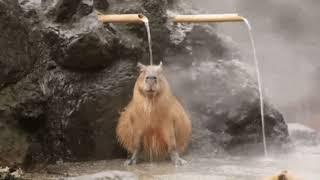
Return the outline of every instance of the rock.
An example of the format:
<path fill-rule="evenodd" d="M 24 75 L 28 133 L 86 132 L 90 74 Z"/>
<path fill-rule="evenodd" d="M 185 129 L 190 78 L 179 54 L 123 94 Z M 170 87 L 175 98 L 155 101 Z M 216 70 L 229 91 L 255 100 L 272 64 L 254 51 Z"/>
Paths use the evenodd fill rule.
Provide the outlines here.
<path fill-rule="evenodd" d="M 98 19 L 96 14 L 84 14 L 78 7 L 78 11 L 74 14 L 82 14 L 83 17 L 74 22 L 71 22 L 72 26 L 65 26 L 61 29 L 60 25 L 52 24 L 48 24 L 44 30 L 45 32 L 45 39 L 48 45 L 51 49 L 51 58 L 63 67 L 75 70 L 93 70 L 102 69 L 111 64 L 120 57 L 127 58 L 133 58 L 137 59 L 141 57 L 142 51 L 140 47 L 142 47 L 142 40 L 133 37 L 128 33 L 129 35 L 118 36 L 123 33 L 121 30 L 104 25 L 96 19 Z"/>
<path fill-rule="evenodd" d="M 14 15 L 21 13 L 21 11 L 18 6 L 18 5 L 9 1 L 0 1 L 0 22 L 1 20 L 0 28 L 1 32 L 0 41 L 0 89 L 7 85 L 14 83 L 18 81 L 30 71 L 36 59 L 36 50 L 34 50 L 31 41 L 31 36 L 30 30 L 27 24 L 21 21 L 21 17 L 17 17 Z"/>
<path fill-rule="evenodd" d="M 68 22 L 74 18 L 77 19 L 90 14 L 92 12 L 93 8 L 93 0 L 58 0 L 58 2 L 56 3 L 54 8 L 52 9 L 50 14 L 54 14 L 55 20 L 56 22 L 63 23 Z"/>
<path fill-rule="evenodd" d="M 45 75 L 44 80 L 49 80 L 44 84 L 47 94 L 52 97 L 49 101 L 50 107 L 48 114 L 50 133 L 47 138 L 50 143 L 46 145 L 49 152 L 67 158 L 78 160 L 102 159 L 123 156 L 123 151 L 119 151 L 115 135 L 115 127 L 119 113 L 125 106 L 131 93 L 133 86 L 133 80 L 136 76 L 135 63 L 128 61 L 117 62 L 113 67 L 100 72 L 86 74 L 84 73 L 67 73 L 57 69 Z"/>
<path fill-rule="evenodd" d="M 91 12 L 92 14 L 93 8 L 93 4 L 94 6 L 93 2 L 94 4 L 93 0 L 83 0 L 79 3 L 78 8 L 77 14 L 79 19 L 80 18 L 81 18 L 90 14 Z"/>
<path fill-rule="evenodd" d="M 3 169 L 0 165 L 0 179 L 9 180 L 16 180 L 21 179 L 21 177 L 23 173 L 21 169 L 19 167 L 18 169 L 14 168 L 4 167 Z"/>
<path fill-rule="evenodd" d="M 49 54 L 50 61 L 46 62 L 45 69 L 38 83 L 39 83 L 44 96 L 47 97 L 46 122 L 42 129 L 47 132 L 42 136 L 43 132 L 34 137 L 30 146 L 25 162 L 28 165 L 43 161 L 54 162 L 58 160 L 86 160 L 125 157 L 125 152 L 121 149 L 117 143 L 115 135 L 115 128 L 119 113 L 125 106 L 129 99 L 137 73 L 136 68 L 136 60 L 140 58 L 147 46 L 142 45 L 143 41 L 135 37 L 135 34 L 129 29 L 107 26 L 97 21 L 96 13 L 91 14 L 75 20 L 74 18 L 79 11 L 69 14 L 61 13 L 67 15 L 60 21 L 55 21 L 54 15 L 64 11 L 61 5 L 47 2 L 48 7 L 41 7 L 44 9 L 49 9 L 53 6 L 56 10 L 62 8 L 62 10 L 57 11 L 49 10 L 49 19 L 45 22 L 41 28 L 46 45 L 50 47 Z M 71 6 L 70 8 L 74 8 L 73 4 L 68 4 L 62 6 Z M 66 68 L 75 72 L 69 72 L 64 69 Z"/>
<path fill-rule="evenodd" d="M 93 3 L 94 8 L 98 10 L 100 12 L 106 12 L 108 10 L 109 6 L 109 4 L 107 0 L 94 0 Z"/>
<path fill-rule="evenodd" d="M 54 162 L 60 159 L 69 161 L 84 160 L 105 159 L 125 157 L 125 153 L 118 145 L 115 135 L 115 128 L 120 111 L 124 108 L 129 99 L 136 75 L 136 71 L 135 64 L 129 60 L 117 61 L 112 68 L 97 72 L 82 73 L 76 72 L 66 72 L 58 67 L 46 73 L 42 78 L 41 83 L 42 89 L 44 94 L 49 97 L 47 101 L 48 107 L 46 114 L 46 123 L 43 127 L 44 132 L 42 132 L 34 140 L 29 149 L 26 161 L 27 165 L 33 164 L 45 159 L 50 162 Z"/>
<path fill-rule="evenodd" d="M 288 123 L 288 126 L 290 137 L 296 145 L 318 145 L 320 142 L 320 134 L 315 130 L 302 124 L 296 123 Z"/>
<path fill-rule="evenodd" d="M 33 21 L 29 21 L 24 18 L 23 12 L 18 5 L 17 1 L 0 1 L 0 16 L 1 22 L 0 29 L 4 32 L 0 37 L 1 54 L 0 57 L 0 67 L 1 71 L 0 76 L 1 81 L 0 90 L 0 127 L 1 125 L 0 141 L 1 145 L 0 150 L 0 165 L 3 161 L 7 165 L 23 164 L 29 145 L 29 134 L 35 134 L 43 124 L 45 117 L 44 106 L 45 100 L 37 83 L 39 76 L 39 71 L 38 66 L 46 60 L 43 50 L 43 44 L 39 33 L 32 25 L 36 26 Z"/>
<path fill-rule="evenodd" d="M 35 78 L 34 74 L 30 74 L 15 84 L 11 86 L 1 90 L 0 95 L 0 121 L 3 125 L 2 130 L 0 136 L 0 141 L 2 145 L 0 148 L 0 155 L 8 165 L 17 164 L 21 165 L 25 160 L 26 155 L 28 149 L 30 145 L 31 136 L 37 136 L 40 131 L 43 131 L 43 128 L 46 122 L 46 99 L 43 95 L 39 86 L 31 81 Z"/>
<path fill-rule="evenodd" d="M 21 40 L 15 42 L 10 35 L 5 33 L 0 37 L 1 41 L 0 46 L 7 46 L 8 52 L 12 51 L 12 60 L 4 52 L 0 59 L 0 63 L 7 66 L 1 66 L 1 72 L 8 72 L 0 76 L 4 80 L 0 90 L 0 129 L 1 127 L 0 141 L 2 145 L 0 149 L 1 163 L 10 164 L 24 164 L 28 166 L 37 163 L 55 162 L 60 159 L 78 160 L 83 159 L 101 159 L 119 157 L 124 157 L 124 153 L 117 144 L 115 136 L 114 129 L 119 112 L 125 105 L 129 98 L 136 74 L 136 59 L 144 50 L 138 46 L 142 41 L 133 38 L 136 44 L 126 36 L 117 37 L 90 15 L 79 20 L 78 26 L 73 28 L 62 28 L 42 15 L 40 11 L 51 8 L 36 5 L 31 2 L 20 3 L 21 9 L 17 4 L 1 1 L 0 5 L 1 17 L 5 22 L 9 19 L 7 26 L 2 26 L 4 32 L 9 32 L 11 28 L 18 32 L 16 38 L 21 36 Z M 71 69 L 78 71 L 84 69 L 89 72 L 71 72 L 61 67 L 68 67 L 69 61 L 64 65 L 62 60 L 74 60 L 75 65 Z M 24 18 L 23 14 L 33 10 L 38 13 L 38 16 L 28 16 Z M 60 47 L 67 52 L 59 57 L 59 53 L 55 47 Z M 107 52 L 114 57 L 111 63 L 105 58 Z M 84 112 L 99 113 L 94 118 Z M 52 28 L 57 28 L 61 33 L 55 32 Z M 68 38 L 74 38 L 72 44 Z M 109 68 L 101 70 L 107 64 Z M 88 56 L 82 53 L 88 51 Z M 48 7 L 51 3 L 47 1 Z M 36 20 L 41 22 L 35 24 Z M 19 57 L 21 52 L 21 63 Z M 83 119 L 78 121 L 78 117 Z"/>
<path fill-rule="evenodd" d="M 52 59 L 62 66 L 73 69 L 95 69 L 102 68 L 112 63 L 116 59 L 117 45 L 119 42 L 115 35 L 114 35 L 109 31 L 104 29 L 103 24 L 97 24 L 93 25 L 91 31 L 85 30 L 81 31 L 78 29 L 72 29 L 64 31 L 61 31 L 53 27 L 48 28 L 45 36 L 48 44 L 52 49 L 50 54 Z M 90 24 L 90 21 L 86 22 Z"/>
<path fill-rule="evenodd" d="M 170 65 L 174 64 L 178 64 L 189 67 L 193 62 L 201 61 L 201 57 L 214 60 L 221 59 L 227 60 L 240 58 L 239 50 L 236 47 L 235 43 L 231 39 L 221 35 L 217 34 L 216 30 L 213 26 L 203 25 L 197 25 L 179 24 L 174 27 L 169 26 L 170 31 L 171 29 L 170 39 L 172 43 L 169 50 L 167 55 L 166 60 Z"/>

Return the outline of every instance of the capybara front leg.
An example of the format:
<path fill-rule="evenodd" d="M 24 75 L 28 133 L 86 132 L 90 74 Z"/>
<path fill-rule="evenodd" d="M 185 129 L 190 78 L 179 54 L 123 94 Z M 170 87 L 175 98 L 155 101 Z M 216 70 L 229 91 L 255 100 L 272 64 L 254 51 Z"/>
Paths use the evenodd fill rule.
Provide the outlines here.
<path fill-rule="evenodd" d="M 137 162 L 138 154 L 139 150 L 137 150 L 139 149 L 135 150 L 130 158 L 131 159 L 126 160 L 125 163 L 126 166 L 131 165 L 135 165 Z"/>
<path fill-rule="evenodd" d="M 187 161 L 183 159 L 179 156 L 178 152 L 174 150 L 175 151 L 171 151 L 170 154 L 170 158 L 171 160 L 174 165 L 179 166 L 183 165 L 187 163 Z"/>
<path fill-rule="evenodd" d="M 141 147 L 141 134 L 142 133 L 138 132 L 137 133 L 133 139 L 133 145 L 132 147 L 134 151 L 133 152 L 131 157 L 129 158 L 131 159 L 126 160 L 125 163 L 126 167 L 128 165 L 134 165 L 136 164 L 138 159 L 138 155 L 140 151 Z"/>
<path fill-rule="evenodd" d="M 179 154 L 177 150 L 176 143 L 176 139 L 174 134 L 175 134 L 173 129 L 172 129 L 169 137 L 170 139 L 169 150 L 170 158 L 173 164 L 175 165 L 179 165 L 179 166 L 183 165 L 187 163 L 188 162 L 181 158 L 180 158 Z"/>

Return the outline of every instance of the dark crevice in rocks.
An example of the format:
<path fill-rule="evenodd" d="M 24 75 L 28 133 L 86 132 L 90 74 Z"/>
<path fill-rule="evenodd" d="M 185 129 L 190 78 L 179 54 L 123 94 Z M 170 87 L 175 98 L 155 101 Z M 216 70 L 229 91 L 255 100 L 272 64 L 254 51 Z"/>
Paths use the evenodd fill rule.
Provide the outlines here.
<path fill-rule="evenodd" d="M 55 8 L 57 12 L 56 13 L 56 17 L 55 21 L 58 22 L 62 23 L 70 21 L 72 17 L 77 11 L 78 8 L 81 1 L 82 0 L 59 0 Z"/>

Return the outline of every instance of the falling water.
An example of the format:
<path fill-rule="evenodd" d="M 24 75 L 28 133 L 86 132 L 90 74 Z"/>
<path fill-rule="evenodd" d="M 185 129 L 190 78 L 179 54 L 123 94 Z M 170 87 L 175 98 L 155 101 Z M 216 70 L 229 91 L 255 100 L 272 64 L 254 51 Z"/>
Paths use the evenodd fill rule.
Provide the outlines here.
<path fill-rule="evenodd" d="M 148 41 L 149 52 L 150 60 L 150 65 L 153 65 L 153 59 L 152 50 L 151 35 L 150 31 L 149 22 L 147 18 L 144 18 L 143 21 L 145 25 L 146 31 L 147 29 Z"/>
<path fill-rule="evenodd" d="M 268 156 L 267 146 L 266 142 L 265 127 L 264 110 L 264 103 L 262 91 L 262 85 L 260 71 L 259 64 L 256 53 L 255 45 L 252 33 L 252 28 L 249 22 L 246 18 L 243 18 L 244 22 L 245 22 L 248 29 L 249 34 L 253 51 L 254 60 L 256 72 L 258 85 L 259 90 L 260 106 L 261 120 L 262 128 L 263 144 L 264 148 L 264 152 L 265 156 Z"/>

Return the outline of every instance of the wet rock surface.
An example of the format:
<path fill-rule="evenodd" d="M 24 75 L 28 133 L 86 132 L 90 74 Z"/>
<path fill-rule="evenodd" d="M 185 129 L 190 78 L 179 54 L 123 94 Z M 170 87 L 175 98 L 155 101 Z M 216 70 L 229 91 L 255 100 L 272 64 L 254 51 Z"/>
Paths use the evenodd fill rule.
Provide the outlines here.
<path fill-rule="evenodd" d="M 239 144 L 261 142 L 261 128 L 257 87 L 253 74 L 247 64 L 243 63 L 233 43 L 227 38 L 217 34 L 213 26 L 202 26 L 174 25 L 167 22 L 168 14 L 166 10 L 179 11 L 178 5 L 172 1 L 130 1 L 44 0 L 25 0 L 21 1 L 1 0 L 0 5 L 0 53 L 0 144 L 0 163 L 11 164 L 23 164 L 29 167 L 34 164 L 53 162 L 94 160 L 126 157 L 126 153 L 116 143 L 115 128 L 119 114 L 129 101 L 137 74 L 136 65 L 137 61 L 148 63 L 148 49 L 145 28 L 140 25 L 129 25 L 103 24 L 97 21 L 97 12 L 114 13 L 142 13 L 149 17 L 152 37 L 155 62 L 164 61 L 168 71 L 168 77 L 176 93 L 186 105 L 193 118 L 194 130 L 192 150 L 207 147 L 212 151 L 228 149 Z M 267 101 L 265 118 L 268 138 L 282 143 L 288 135 L 287 127 L 280 113 Z"/>
<path fill-rule="evenodd" d="M 296 146 L 305 145 L 311 146 L 312 145 L 318 145 L 320 142 L 320 135 L 318 131 L 302 124 L 296 123 L 288 123 L 288 125 L 290 137 L 292 139 L 296 142 L 295 144 Z"/>
<path fill-rule="evenodd" d="M 4 168 L 0 166 L 0 179 L 7 180 L 14 180 L 23 179 L 20 177 L 24 174 L 23 173 L 21 169 L 14 168 L 4 167 Z"/>

